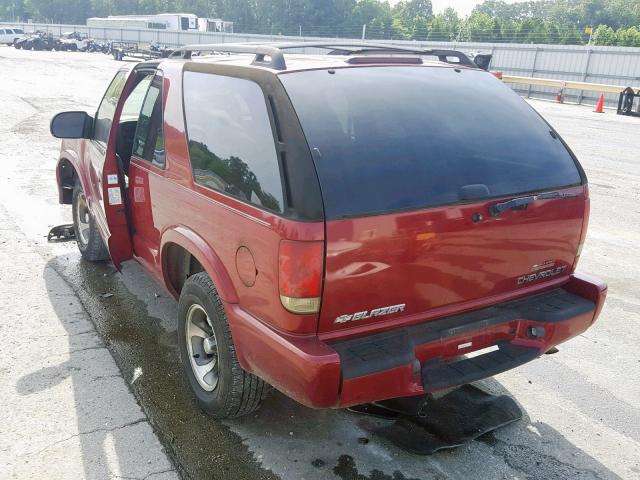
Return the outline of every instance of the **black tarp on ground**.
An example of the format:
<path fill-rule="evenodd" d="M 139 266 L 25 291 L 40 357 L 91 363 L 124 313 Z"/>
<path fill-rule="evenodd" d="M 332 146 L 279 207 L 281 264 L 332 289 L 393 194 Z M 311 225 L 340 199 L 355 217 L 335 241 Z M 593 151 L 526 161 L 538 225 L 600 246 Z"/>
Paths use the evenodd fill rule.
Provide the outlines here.
<path fill-rule="evenodd" d="M 497 396 L 487 393 L 472 385 L 464 385 L 437 399 L 428 396 L 416 398 L 423 403 L 420 409 L 416 408 L 417 402 L 407 399 L 410 403 L 406 411 L 412 414 L 398 413 L 398 400 L 383 402 L 371 406 L 365 405 L 354 408 L 352 411 L 388 418 L 397 418 L 392 424 L 379 428 L 374 433 L 390 441 L 402 449 L 416 454 L 429 455 L 443 449 L 455 448 L 493 430 L 522 419 L 522 412 L 514 400 L 506 395 Z"/>

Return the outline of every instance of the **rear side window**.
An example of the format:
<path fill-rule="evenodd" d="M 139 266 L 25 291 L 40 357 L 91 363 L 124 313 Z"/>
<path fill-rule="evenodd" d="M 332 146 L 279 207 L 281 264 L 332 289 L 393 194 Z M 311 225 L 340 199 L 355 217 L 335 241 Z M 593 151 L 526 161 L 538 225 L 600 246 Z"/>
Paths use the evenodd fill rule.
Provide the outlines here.
<path fill-rule="evenodd" d="M 14 34 L 22 34 L 24 33 L 23 30 L 19 29 L 14 29 Z"/>
<path fill-rule="evenodd" d="M 581 178 L 575 162 L 560 140 L 551 135 L 549 127 L 521 98 L 488 73 L 472 70 L 456 71 L 452 68 L 420 67 L 337 68 L 333 74 L 321 70 L 283 74 L 280 78 L 291 98 L 312 151 L 320 180 L 326 218 L 331 219 L 430 207 L 466 201 L 466 185 L 486 185 L 486 199 L 578 184 Z"/>
<path fill-rule="evenodd" d="M 203 73 L 184 72 L 184 105 L 190 157 L 195 182 L 199 184 L 273 211 L 283 212 L 283 192 L 277 155 L 265 97 L 260 87 L 252 81 Z"/>

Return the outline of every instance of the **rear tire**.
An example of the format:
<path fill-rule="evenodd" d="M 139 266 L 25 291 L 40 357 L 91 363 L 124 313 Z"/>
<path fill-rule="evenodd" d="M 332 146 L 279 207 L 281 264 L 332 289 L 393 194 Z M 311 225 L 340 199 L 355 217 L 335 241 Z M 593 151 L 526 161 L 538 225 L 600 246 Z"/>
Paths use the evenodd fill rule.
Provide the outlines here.
<path fill-rule="evenodd" d="M 74 230 L 77 244 L 81 254 L 84 259 L 92 262 L 103 261 L 110 258 L 109 253 L 99 233 L 93 216 L 88 208 L 87 201 L 80 182 L 77 179 L 73 189 L 72 209 Z"/>
<path fill-rule="evenodd" d="M 200 407 L 207 413 L 218 419 L 237 417 L 251 413 L 257 409 L 270 390 L 270 386 L 261 379 L 243 370 L 238 361 L 234 344 L 221 300 L 213 283 L 207 273 L 201 272 L 190 276 L 185 282 L 181 292 L 178 308 L 178 333 L 181 360 L 190 385 Z"/>

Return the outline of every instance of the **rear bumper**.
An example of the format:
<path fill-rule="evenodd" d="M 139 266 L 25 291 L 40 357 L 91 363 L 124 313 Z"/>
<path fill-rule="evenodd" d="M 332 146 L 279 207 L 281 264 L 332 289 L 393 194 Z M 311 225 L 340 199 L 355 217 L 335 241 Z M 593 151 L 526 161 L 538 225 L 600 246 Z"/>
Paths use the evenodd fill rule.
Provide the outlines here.
<path fill-rule="evenodd" d="M 384 399 L 420 394 L 470 382 L 500 373 L 532 360 L 551 348 L 585 331 L 597 318 L 606 297 L 606 285 L 593 277 L 575 274 L 561 287 L 531 296 L 454 316 L 328 344 L 315 337 L 285 335 L 275 332 L 236 305 L 227 305 L 227 312 L 242 367 L 260 376 L 284 393 L 303 404 L 315 408 L 337 408 Z M 462 356 L 487 347 L 498 347 L 495 351 L 469 359 Z"/>

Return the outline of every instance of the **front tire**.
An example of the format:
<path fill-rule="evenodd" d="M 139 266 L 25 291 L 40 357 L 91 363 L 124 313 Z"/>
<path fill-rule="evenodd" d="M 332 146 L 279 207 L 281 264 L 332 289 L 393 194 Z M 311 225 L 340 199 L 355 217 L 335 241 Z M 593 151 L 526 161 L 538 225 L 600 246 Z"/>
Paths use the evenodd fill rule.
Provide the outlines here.
<path fill-rule="evenodd" d="M 78 247 L 83 258 L 91 262 L 102 261 L 109 259 L 109 253 L 98 231 L 95 220 L 88 207 L 87 201 L 80 182 L 76 181 L 73 192 L 72 207 L 74 230 Z"/>
<path fill-rule="evenodd" d="M 201 272 L 190 276 L 185 282 L 181 292 L 178 308 L 178 334 L 181 360 L 190 385 L 200 407 L 207 413 L 218 419 L 237 417 L 251 413 L 257 409 L 270 390 L 269 385 L 259 378 L 243 370 L 238 361 L 232 337 L 221 300 L 213 283 L 207 273 Z"/>

